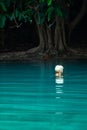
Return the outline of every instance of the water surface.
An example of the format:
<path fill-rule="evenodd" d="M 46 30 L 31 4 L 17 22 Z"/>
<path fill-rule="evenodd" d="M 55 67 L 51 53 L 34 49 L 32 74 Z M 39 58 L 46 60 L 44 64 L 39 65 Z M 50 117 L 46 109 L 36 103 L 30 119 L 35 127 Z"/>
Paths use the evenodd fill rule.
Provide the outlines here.
<path fill-rule="evenodd" d="M 87 62 L 85 61 L 78 60 L 76 61 L 65 61 L 57 62 L 59 61 L 43 62 L 36 62 L 14 63 L 0 63 L 0 130 L 37 130 L 35 129 L 42 130 L 86 130 L 87 128 Z M 56 64 L 62 64 L 64 67 L 64 71 L 63 78 L 64 82 L 65 83 L 61 84 L 56 83 L 56 81 L 54 69 Z"/>

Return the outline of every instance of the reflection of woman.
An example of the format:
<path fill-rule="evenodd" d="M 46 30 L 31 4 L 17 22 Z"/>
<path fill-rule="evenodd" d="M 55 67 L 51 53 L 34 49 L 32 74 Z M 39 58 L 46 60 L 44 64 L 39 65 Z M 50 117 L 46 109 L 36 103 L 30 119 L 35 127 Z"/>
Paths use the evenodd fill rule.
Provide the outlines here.
<path fill-rule="evenodd" d="M 64 81 L 63 77 L 56 77 L 55 82 L 58 84 L 63 84 L 64 82 Z"/>
<path fill-rule="evenodd" d="M 56 65 L 55 68 L 55 76 L 58 77 L 62 77 L 62 75 L 64 67 L 61 65 Z"/>

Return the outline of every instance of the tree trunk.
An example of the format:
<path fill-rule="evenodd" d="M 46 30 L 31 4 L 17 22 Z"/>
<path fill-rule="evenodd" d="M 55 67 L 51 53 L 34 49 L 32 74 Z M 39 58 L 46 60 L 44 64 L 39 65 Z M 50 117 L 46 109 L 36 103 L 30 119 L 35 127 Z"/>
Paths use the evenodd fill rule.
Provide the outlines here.
<path fill-rule="evenodd" d="M 47 30 L 48 42 L 48 49 L 51 49 L 53 47 L 52 43 L 52 39 L 51 28 L 48 28 L 47 26 Z"/>
<path fill-rule="evenodd" d="M 41 52 L 44 52 L 45 48 L 45 46 L 47 43 L 47 37 L 46 32 L 44 26 L 45 25 L 37 25 L 38 29 L 39 41 L 39 48 Z"/>
<path fill-rule="evenodd" d="M 54 28 L 56 28 L 53 30 L 55 30 L 53 34 L 52 29 L 53 28 L 47 28 L 49 27 L 45 24 L 41 25 L 38 25 L 36 22 L 37 30 L 38 28 L 39 43 L 38 47 L 34 48 L 28 51 L 32 53 L 36 52 L 40 53 L 53 54 L 54 54 L 56 49 L 57 54 L 63 54 L 67 49 L 67 47 L 65 37 L 65 31 L 63 18 L 59 17 L 56 17 L 56 24 Z"/>
<path fill-rule="evenodd" d="M 40 49 L 44 52 L 50 52 L 53 47 L 52 38 L 52 32 L 51 28 L 47 28 L 49 27 L 45 24 L 43 25 L 37 25 L 38 27 L 39 43 L 40 41 L 39 45 Z"/>
<path fill-rule="evenodd" d="M 46 30 L 44 25 L 40 25 L 36 23 L 38 36 L 39 38 L 39 43 L 37 47 L 33 48 L 28 50 L 28 53 L 40 53 L 38 54 L 43 53 L 44 53 L 45 49 L 46 51 L 47 39 L 47 35 Z"/>
<path fill-rule="evenodd" d="M 55 49 L 57 50 L 58 54 L 60 54 L 64 53 L 67 49 L 67 47 L 65 37 L 65 32 L 63 18 L 57 17 L 56 17 L 56 21 L 55 32 L 55 36 L 54 40 L 55 44 Z"/>
<path fill-rule="evenodd" d="M 38 27 L 39 43 L 39 46 L 40 50 L 43 50 L 40 52 L 45 52 L 43 53 L 47 52 L 45 53 L 51 53 L 52 49 L 53 49 L 52 36 L 52 31 L 50 27 L 49 29 L 47 25 L 46 27 L 46 24 L 42 25 L 37 25 Z"/>
<path fill-rule="evenodd" d="M 57 16 L 55 19 L 56 23 L 53 30 L 55 30 L 53 34 L 52 29 L 53 28 L 48 28 L 47 24 L 45 23 L 41 25 L 39 25 L 36 21 L 35 19 L 35 22 L 37 27 L 39 40 L 39 44 L 38 47 L 37 47 L 33 49 L 32 49 L 28 51 L 32 53 L 36 52 L 40 52 L 42 53 L 49 52 L 49 53 L 55 50 L 56 50 L 56 53 L 59 54 L 63 55 L 64 53 L 64 55 L 68 52 L 72 52 L 70 53 L 74 52 L 74 51 L 70 49 L 67 45 L 68 41 L 70 40 L 67 40 L 67 42 L 66 44 L 65 27 L 65 23 L 63 17 Z M 71 32 L 75 26 L 82 17 L 83 16 L 86 9 L 86 7 L 85 3 L 87 3 L 87 0 L 84 0 L 81 12 L 80 13 L 76 18 L 71 24 L 69 27 L 70 27 L 69 32 L 69 37 L 67 39 L 70 39 L 70 36 Z"/>

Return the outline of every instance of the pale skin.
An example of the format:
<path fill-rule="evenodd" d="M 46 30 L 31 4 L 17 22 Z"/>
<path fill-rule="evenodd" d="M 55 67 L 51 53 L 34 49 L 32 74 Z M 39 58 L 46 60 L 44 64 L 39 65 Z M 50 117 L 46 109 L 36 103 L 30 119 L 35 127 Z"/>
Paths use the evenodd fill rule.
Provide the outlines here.
<path fill-rule="evenodd" d="M 55 76 L 57 77 L 61 77 L 62 75 L 61 71 L 56 71 Z"/>

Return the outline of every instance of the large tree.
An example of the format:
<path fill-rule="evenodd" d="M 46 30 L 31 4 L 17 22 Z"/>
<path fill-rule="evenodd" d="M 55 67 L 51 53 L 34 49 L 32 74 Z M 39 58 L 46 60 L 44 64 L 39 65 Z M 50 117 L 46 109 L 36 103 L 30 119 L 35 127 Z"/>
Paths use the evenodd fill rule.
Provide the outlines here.
<path fill-rule="evenodd" d="M 71 50 L 68 46 L 69 41 L 70 43 L 70 36 L 72 31 L 80 20 L 84 15 L 86 11 L 87 0 L 83 0 L 81 9 L 80 10 L 80 11 L 72 21 L 69 20 L 70 9 L 73 3 L 73 0 L 0 0 L 0 27 L 2 31 L 3 29 L 2 28 L 4 27 L 6 19 L 9 19 L 14 22 L 14 26 L 12 27 L 17 27 L 17 28 L 21 26 L 22 22 L 28 22 L 28 21 L 35 24 L 37 28 L 38 38 L 39 36 L 39 42 L 38 47 L 28 50 L 28 53 L 36 53 L 36 52 L 40 54 L 41 51 L 41 53 L 56 54 L 61 54 L 61 55 L 71 51 Z M 3 33 L 5 31 L 1 32 Z"/>

